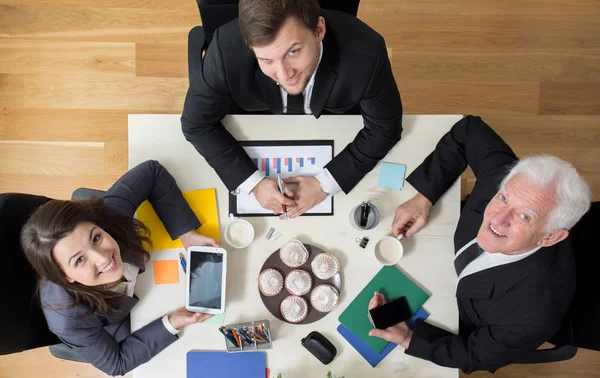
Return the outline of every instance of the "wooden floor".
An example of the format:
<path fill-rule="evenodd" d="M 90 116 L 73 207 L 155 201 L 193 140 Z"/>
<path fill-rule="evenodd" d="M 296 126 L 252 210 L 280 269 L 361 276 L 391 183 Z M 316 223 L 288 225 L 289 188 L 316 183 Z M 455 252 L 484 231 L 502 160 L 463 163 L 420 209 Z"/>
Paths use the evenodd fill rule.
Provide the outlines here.
<path fill-rule="evenodd" d="M 25 192 L 66 199 L 79 186 L 107 189 L 127 168 L 127 113 L 180 113 L 187 88 L 187 32 L 200 22 L 195 0 L 0 0 L 0 192 Z M 362 0 L 358 17 L 385 36 L 406 114 L 479 114 L 503 136 L 519 155 L 546 152 L 570 160 L 592 185 L 595 201 L 600 198 L 600 0 Z M 88 365 L 56 360 L 44 349 L 0 358 L 0 377 L 97 377 L 104 376 Z M 600 377 L 600 352 L 580 351 L 572 361 L 542 365 L 509 366 L 495 373 L 499 377 Z M 475 181 L 469 172 L 463 176 L 464 195 Z M 490 375 L 477 372 L 476 378 Z"/>

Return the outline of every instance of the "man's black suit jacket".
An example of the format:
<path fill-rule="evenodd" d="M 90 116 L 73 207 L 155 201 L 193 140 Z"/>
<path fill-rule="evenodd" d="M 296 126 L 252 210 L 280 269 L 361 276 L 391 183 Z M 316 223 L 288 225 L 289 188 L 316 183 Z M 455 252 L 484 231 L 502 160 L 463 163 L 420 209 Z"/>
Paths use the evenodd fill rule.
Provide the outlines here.
<path fill-rule="evenodd" d="M 402 107 L 399 93 L 391 69 L 384 40 L 379 34 L 359 20 L 348 14 L 324 9 L 322 13 L 326 23 L 326 31 L 323 43 L 323 55 L 317 71 L 310 105 L 313 115 L 318 118 L 325 111 L 340 115 L 359 106 L 364 120 L 364 127 L 352 142 L 326 166 L 344 192 L 349 192 L 401 138 Z M 193 78 L 186 97 L 182 117 L 182 128 L 185 136 L 215 170 L 229 190 L 234 190 L 258 169 L 221 122 L 232 100 L 246 111 L 269 111 L 275 114 L 282 114 L 282 101 L 279 87 L 275 81 L 263 74 L 252 51 L 245 43 L 237 19 L 218 28 L 204 58 L 202 67 Z"/>
<path fill-rule="evenodd" d="M 458 336 L 424 322 L 418 322 L 406 353 L 445 366 L 459 368 L 468 373 L 478 370 L 486 370 L 493 372 L 535 349 L 553 336 L 558 330 L 568 308 L 575 290 L 575 267 L 570 237 L 554 246 L 541 249 L 522 260 L 484 270 L 464 277 L 459 281 L 456 293 L 461 326 Z M 455 252 L 476 236 L 482 222 L 485 208 L 498 191 L 501 182 L 517 159 L 510 147 L 486 124 L 478 117 L 468 116 L 457 123 L 440 141 L 433 152 L 407 179 L 416 189 L 434 204 L 469 165 L 477 178 L 476 184 L 462 211 L 454 237 Z"/>

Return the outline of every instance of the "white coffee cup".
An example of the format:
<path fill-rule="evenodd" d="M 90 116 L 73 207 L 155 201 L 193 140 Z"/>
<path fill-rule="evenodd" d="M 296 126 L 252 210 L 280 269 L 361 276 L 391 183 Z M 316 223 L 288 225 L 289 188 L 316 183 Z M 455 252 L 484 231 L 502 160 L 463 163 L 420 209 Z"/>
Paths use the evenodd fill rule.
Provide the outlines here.
<path fill-rule="evenodd" d="M 237 249 L 241 249 L 246 247 L 250 245 L 253 240 L 255 235 L 253 227 L 251 223 L 243 219 L 234 217 L 232 213 L 228 216 L 231 220 L 226 227 L 224 235 L 227 243 L 232 247 Z"/>
<path fill-rule="evenodd" d="M 403 236 L 401 233 L 397 238 L 392 236 L 387 236 L 380 239 L 376 244 L 374 248 L 374 253 L 377 260 L 382 264 L 387 266 L 394 265 L 402 258 L 403 254 L 403 246 L 400 240 Z"/>

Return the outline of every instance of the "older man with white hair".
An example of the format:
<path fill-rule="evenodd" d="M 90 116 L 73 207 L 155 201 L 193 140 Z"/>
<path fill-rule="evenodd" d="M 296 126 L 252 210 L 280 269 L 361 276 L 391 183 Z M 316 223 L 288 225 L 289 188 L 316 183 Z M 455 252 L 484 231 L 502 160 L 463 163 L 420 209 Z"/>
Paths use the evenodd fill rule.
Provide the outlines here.
<path fill-rule="evenodd" d="M 479 117 L 468 116 L 457 123 L 439 142 L 435 149 L 406 180 L 418 191 L 417 195 L 397 208 L 392 228 L 395 235 L 413 236 L 428 223 L 431 208 L 469 165 L 478 179 L 462 211 L 454 237 L 455 254 L 454 267 L 459 279 L 456 293 L 460 320 L 460 330 L 458 336 L 422 321 L 417 321 L 412 332 L 404 322 L 384 330 L 373 329 L 370 334 L 397 343 L 406 349 L 404 353 L 432 361 L 438 365 L 459 368 L 468 373 L 479 370 L 494 371 L 517 360 L 550 339 L 559 329 L 575 291 L 575 266 L 569 231 L 589 209 L 591 198 L 589 186 L 570 164 L 554 156 L 542 155 L 519 160 L 507 144 Z M 368 307 L 373 308 L 385 303 L 385 298 L 376 292 Z"/>

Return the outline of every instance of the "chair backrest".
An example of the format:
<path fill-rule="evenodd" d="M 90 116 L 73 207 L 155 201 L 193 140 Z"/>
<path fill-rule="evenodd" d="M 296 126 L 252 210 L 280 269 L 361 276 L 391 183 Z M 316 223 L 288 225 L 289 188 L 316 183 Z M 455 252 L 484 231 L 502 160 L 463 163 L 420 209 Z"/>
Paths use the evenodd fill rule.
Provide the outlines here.
<path fill-rule="evenodd" d="M 600 317 L 600 300 L 598 278 L 597 255 L 600 248 L 595 233 L 600 222 L 600 202 L 594 202 L 590 209 L 571 231 L 577 276 L 577 285 L 576 292 L 568 313 L 566 325 L 559 335 L 565 344 L 587 349 L 600 350 L 600 325 L 598 321 Z"/>
<path fill-rule="evenodd" d="M 21 228 L 30 215 L 41 205 L 51 199 L 45 197 L 25 194 L 6 193 L 0 195 L 0 244 L 5 268 L 10 266 L 0 274 L 0 297 L 2 301 L 0 312 L 0 355 L 19 352 L 29 349 L 45 346 L 59 342 L 58 338 L 53 334 L 49 330 L 38 299 L 35 295 L 36 277 L 33 269 L 26 259 L 20 247 L 19 236 Z"/>
<path fill-rule="evenodd" d="M 218 27 L 238 17 L 238 6 L 239 0 L 196 0 L 198 5 L 204 30 L 206 45 L 208 45 L 212 39 L 215 31 Z M 325 9 L 332 9 L 342 11 L 350 14 L 356 17 L 360 0 L 319 0 L 321 7 Z"/>

